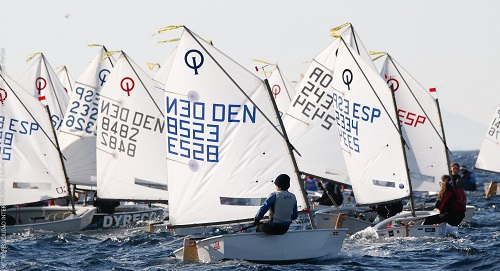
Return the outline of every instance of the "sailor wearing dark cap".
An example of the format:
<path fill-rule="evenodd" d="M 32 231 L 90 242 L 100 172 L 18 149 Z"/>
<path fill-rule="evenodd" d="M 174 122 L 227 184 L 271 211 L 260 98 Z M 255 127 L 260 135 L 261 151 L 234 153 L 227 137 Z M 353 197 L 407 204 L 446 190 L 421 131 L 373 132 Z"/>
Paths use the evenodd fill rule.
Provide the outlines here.
<path fill-rule="evenodd" d="M 257 227 L 257 232 L 263 232 L 276 235 L 281 235 L 286 233 L 292 221 L 298 217 L 297 203 L 295 195 L 288 191 L 290 184 L 290 177 L 286 174 L 281 174 L 273 181 L 276 187 L 276 191 L 270 194 L 270 195 L 266 200 L 257 213 L 254 219 L 254 223 Z M 266 223 L 260 223 L 261 220 L 267 212 L 269 211 L 270 222 Z"/>

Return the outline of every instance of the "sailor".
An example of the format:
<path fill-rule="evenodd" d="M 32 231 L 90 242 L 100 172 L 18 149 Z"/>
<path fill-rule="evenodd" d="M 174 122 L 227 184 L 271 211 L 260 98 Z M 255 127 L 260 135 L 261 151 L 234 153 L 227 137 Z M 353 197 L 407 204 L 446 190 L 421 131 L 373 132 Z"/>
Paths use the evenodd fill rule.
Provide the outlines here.
<path fill-rule="evenodd" d="M 305 182 L 305 187 L 306 191 L 310 191 L 314 192 L 317 191 L 317 185 L 316 181 L 309 176 L 307 176 Z"/>
<path fill-rule="evenodd" d="M 462 178 L 464 181 L 464 190 L 471 191 L 475 191 L 477 186 L 476 184 L 476 180 L 474 175 L 473 172 L 469 171 L 466 166 L 461 166 L 459 169 L 460 173 L 459 174 Z"/>
<path fill-rule="evenodd" d="M 458 226 L 462 221 L 465 216 L 466 206 L 466 197 L 465 193 L 462 188 L 457 188 L 453 186 L 453 182 L 449 175 L 443 175 L 441 179 L 442 183 L 441 189 L 437 196 L 437 200 L 435 206 L 436 207 L 435 211 L 439 211 L 439 215 L 429 217 L 425 219 L 424 225 L 428 225 L 439 224 L 445 222 L 453 226 Z"/>
<path fill-rule="evenodd" d="M 332 202 L 332 198 L 335 203 L 336 206 L 340 206 L 343 202 L 343 196 L 341 191 L 339 187 L 335 182 L 331 181 L 328 181 L 324 182 L 319 182 L 322 187 L 323 192 L 322 196 L 316 199 L 314 199 L 314 202 L 316 202 L 321 205 L 331 206 L 335 204 Z"/>
<path fill-rule="evenodd" d="M 403 211 L 403 205 L 402 200 L 396 200 L 396 201 L 389 203 L 370 206 L 372 210 L 376 212 L 377 216 L 373 222 L 378 223 Z"/>
<path fill-rule="evenodd" d="M 274 181 L 276 191 L 270 194 L 257 213 L 254 219 L 254 223 L 257 227 L 256 231 L 276 235 L 282 235 L 287 232 L 292 221 L 298 217 L 297 203 L 295 195 L 288 191 L 290 184 L 290 177 L 286 174 L 280 174 Z M 260 221 L 269 210 L 270 221 L 266 223 L 260 223 Z"/>
<path fill-rule="evenodd" d="M 450 168 L 451 172 L 452 176 L 451 174 L 452 185 L 457 188 L 464 189 L 466 181 L 459 173 L 459 170 L 460 166 L 458 163 L 454 162 L 455 163 L 452 163 Z"/>

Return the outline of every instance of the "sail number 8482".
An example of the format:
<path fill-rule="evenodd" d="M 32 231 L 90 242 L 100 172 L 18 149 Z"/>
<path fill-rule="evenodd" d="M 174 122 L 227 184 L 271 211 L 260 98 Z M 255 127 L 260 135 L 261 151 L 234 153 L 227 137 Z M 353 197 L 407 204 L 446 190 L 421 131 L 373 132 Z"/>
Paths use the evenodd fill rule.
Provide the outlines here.
<path fill-rule="evenodd" d="M 125 152 L 129 156 L 134 157 L 136 150 L 136 146 L 135 142 L 137 142 L 136 137 L 140 130 L 134 127 L 130 127 L 126 124 L 122 123 L 120 124 L 116 121 L 111 122 L 109 118 L 103 116 L 101 126 L 102 129 L 101 134 L 101 144 L 113 150 L 117 150 L 120 152 Z"/>

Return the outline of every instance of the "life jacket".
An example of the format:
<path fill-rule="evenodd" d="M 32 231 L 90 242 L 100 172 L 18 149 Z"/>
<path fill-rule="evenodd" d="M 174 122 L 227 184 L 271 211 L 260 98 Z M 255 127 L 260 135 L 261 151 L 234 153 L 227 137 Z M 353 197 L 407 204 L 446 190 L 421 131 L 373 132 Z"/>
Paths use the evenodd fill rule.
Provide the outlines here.
<path fill-rule="evenodd" d="M 295 195 L 291 192 L 280 190 L 281 191 L 272 192 L 276 194 L 276 201 L 272 209 L 272 214 L 270 215 L 272 218 L 272 222 L 277 223 L 289 223 L 292 221 L 291 217 L 294 211 L 294 207 L 297 203 Z"/>
<path fill-rule="evenodd" d="M 448 187 L 448 189 L 444 196 L 444 197 L 441 202 L 439 208 L 441 213 L 464 213 L 466 210 L 466 197 L 465 193 L 463 189 L 451 187 Z"/>
<path fill-rule="evenodd" d="M 451 207 L 452 208 L 452 212 L 465 212 L 466 210 L 466 197 L 465 193 L 463 189 L 460 189 L 452 188 L 451 192 L 455 195 L 456 199 L 453 203 Z"/>

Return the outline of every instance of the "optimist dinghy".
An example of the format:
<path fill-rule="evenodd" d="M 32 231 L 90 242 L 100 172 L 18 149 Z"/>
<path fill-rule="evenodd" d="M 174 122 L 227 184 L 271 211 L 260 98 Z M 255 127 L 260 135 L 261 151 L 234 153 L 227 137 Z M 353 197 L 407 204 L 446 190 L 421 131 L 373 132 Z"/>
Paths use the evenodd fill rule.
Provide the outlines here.
<path fill-rule="evenodd" d="M 200 240 L 186 238 L 184 242 L 184 247 L 174 251 L 175 257 L 186 260 L 198 260 L 204 262 L 214 262 L 226 259 L 238 259 L 256 262 L 291 262 L 308 260 L 335 255 L 339 252 L 346 234 L 346 229 L 318 229 L 314 230 L 300 230 L 290 231 L 283 235 L 270 235 L 263 233 L 246 233 L 223 235 L 216 236 Z"/>
<path fill-rule="evenodd" d="M 7 234 L 29 230 L 35 230 L 59 232 L 69 232 L 80 231 L 89 225 L 93 218 L 96 208 L 91 206 L 85 207 L 75 207 L 75 214 L 72 214 L 72 210 L 71 206 L 44 206 L 40 207 L 20 207 L 7 209 L 6 214 L 13 218 L 17 224 L 7 226 L 6 229 Z"/>
<path fill-rule="evenodd" d="M 445 237 L 446 233 L 447 223 L 442 223 L 438 225 L 423 225 L 426 217 L 440 214 L 438 212 L 428 211 L 415 211 L 415 216 L 410 212 L 402 212 L 394 216 L 380 222 L 373 227 L 376 233 L 377 238 L 400 237 Z"/>
<path fill-rule="evenodd" d="M 0 133 L 2 137 L 0 145 L 2 152 L 0 156 L 0 182 L 2 194 L 0 198 L 0 204 L 6 209 L 5 218 L 6 233 L 12 233 L 27 230 L 42 230 L 60 232 L 80 231 L 91 222 L 95 209 L 91 207 L 74 208 L 73 201 L 71 206 L 61 207 L 56 206 L 48 207 L 23 207 L 24 204 L 49 200 L 53 199 L 70 197 L 69 184 L 66 179 L 64 164 L 60 155 L 60 151 L 55 133 L 55 129 L 51 120 L 48 108 L 19 85 L 0 69 L 0 114 L 1 118 Z"/>
<path fill-rule="evenodd" d="M 292 180 L 289 191 L 295 194 L 299 211 L 308 209 L 305 190 L 302 185 L 292 152 L 268 83 L 255 76 L 187 28 L 183 26 L 184 30 L 180 39 L 165 86 L 167 149 L 167 172 L 169 188 L 169 221 L 173 228 L 231 224 L 251 221 L 264 201 L 275 188 L 272 180 L 281 173 L 289 174 Z M 299 261 L 338 253 L 345 239 L 346 229 L 337 229 L 313 230 L 292 230 L 281 236 L 273 236 L 261 233 L 238 233 L 215 236 L 199 240 L 186 239 L 183 247 L 174 252 L 175 256 L 186 261 L 196 261 L 211 262 L 228 259 L 241 259 L 259 262 Z"/>

